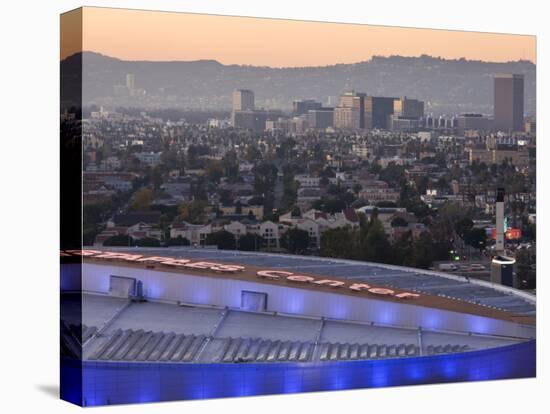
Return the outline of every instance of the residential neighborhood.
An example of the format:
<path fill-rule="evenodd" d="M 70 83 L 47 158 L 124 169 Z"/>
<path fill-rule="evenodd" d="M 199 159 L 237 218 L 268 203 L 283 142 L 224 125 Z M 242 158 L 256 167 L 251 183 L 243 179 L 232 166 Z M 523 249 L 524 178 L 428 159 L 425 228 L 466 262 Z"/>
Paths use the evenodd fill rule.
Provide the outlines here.
<path fill-rule="evenodd" d="M 283 252 L 357 259 L 428 268 L 441 261 L 482 259 L 489 256 L 494 241 L 497 188 L 505 188 L 505 211 L 507 246 L 512 250 L 529 244 L 529 261 L 534 251 L 536 212 L 536 134 L 533 120 L 529 118 L 523 130 L 486 128 L 492 120 L 483 123 L 484 129 L 465 128 L 460 116 L 449 117 L 443 122 L 424 112 L 423 102 L 408 98 L 396 99 L 393 111 L 384 121 L 365 111 L 365 125 L 358 123 L 356 106 L 373 98 L 354 92 L 345 92 L 330 119 L 323 113 L 324 124 L 314 119 L 323 106 L 310 100 L 294 102 L 294 113 L 278 112 L 274 114 L 252 108 L 232 110 L 233 118 L 187 116 L 175 117 L 164 113 L 126 110 L 112 111 L 96 108 L 83 118 L 84 142 L 84 242 L 91 246 L 188 246 L 257 251 Z M 407 126 L 393 126 L 388 122 L 395 118 L 399 107 L 418 121 Z M 235 98 L 238 103 L 253 101 L 253 91 L 235 90 Z M 255 121 L 246 121 L 248 111 L 256 115 Z M 300 128 L 288 125 L 300 119 Z M 277 123 L 268 123 L 272 116 L 278 118 Z"/>

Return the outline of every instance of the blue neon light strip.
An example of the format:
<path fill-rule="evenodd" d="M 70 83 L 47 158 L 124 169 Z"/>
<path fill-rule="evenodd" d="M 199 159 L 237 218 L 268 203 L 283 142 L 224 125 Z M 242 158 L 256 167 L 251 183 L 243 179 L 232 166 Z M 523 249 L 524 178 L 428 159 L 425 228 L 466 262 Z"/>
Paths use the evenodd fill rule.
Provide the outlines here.
<path fill-rule="evenodd" d="M 526 342 L 488 350 L 424 357 L 382 360 L 311 363 L 218 364 L 167 364 L 100 362 L 82 362 L 82 373 L 79 368 L 81 363 L 64 361 L 62 368 L 67 375 L 62 376 L 67 383 L 62 385 L 62 390 L 74 398 L 70 401 L 80 405 L 90 406 L 176 400 L 183 400 L 290 393 L 423 384 L 520 378 L 534 377 L 536 373 L 536 341 Z M 74 393 L 70 393 L 70 377 L 76 378 L 82 374 L 82 400 Z"/>

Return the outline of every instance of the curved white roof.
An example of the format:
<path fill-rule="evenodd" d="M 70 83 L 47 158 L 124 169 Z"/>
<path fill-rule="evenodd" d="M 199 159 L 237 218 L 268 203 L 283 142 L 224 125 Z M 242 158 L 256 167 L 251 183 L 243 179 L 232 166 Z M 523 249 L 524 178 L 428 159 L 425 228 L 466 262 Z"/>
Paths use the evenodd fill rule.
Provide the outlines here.
<path fill-rule="evenodd" d="M 235 251 L 185 247 L 169 248 L 117 248 L 116 250 L 147 254 L 210 260 L 282 270 L 299 271 L 314 274 L 330 276 L 361 282 L 369 282 L 374 285 L 385 286 L 446 297 L 518 314 L 534 316 L 536 312 L 536 297 L 530 293 L 480 280 L 446 273 L 406 267 L 341 259 L 311 256 L 288 255 L 258 252 Z"/>

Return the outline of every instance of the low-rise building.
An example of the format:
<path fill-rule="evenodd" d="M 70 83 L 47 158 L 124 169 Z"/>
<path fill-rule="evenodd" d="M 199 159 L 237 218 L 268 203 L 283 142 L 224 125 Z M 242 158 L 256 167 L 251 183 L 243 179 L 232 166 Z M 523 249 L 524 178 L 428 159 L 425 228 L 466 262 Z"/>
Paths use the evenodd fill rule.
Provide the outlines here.
<path fill-rule="evenodd" d="M 161 157 L 162 153 L 160 152 L 154 153 L 156 152 L 143 152 L 139 153 L 136 153 L 135 156 L 142 164 L 152 167 L 159 165 L 161 161 Z"/>
<path fill-rule="evenodd" d="M 196 246 L 205 245 L 207 236 L 213 232 L 212 225 L 210 224 L 193 224 L 185 222 L 176 223 L 171 226 L 170 233 L 170 238 L 176 238 L 181 237 L 189 240 L 190 244 Z"/>

